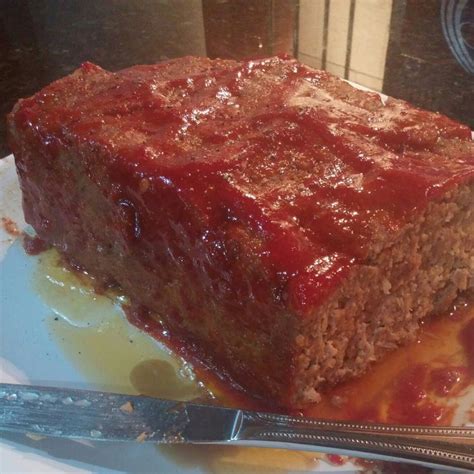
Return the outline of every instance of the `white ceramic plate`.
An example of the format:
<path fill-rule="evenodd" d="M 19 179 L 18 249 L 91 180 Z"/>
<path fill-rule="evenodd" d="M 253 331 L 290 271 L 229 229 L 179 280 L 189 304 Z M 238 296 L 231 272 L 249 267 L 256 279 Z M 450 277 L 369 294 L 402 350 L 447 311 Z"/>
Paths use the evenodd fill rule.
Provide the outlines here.
<path fill-rule="evenodd" d="M 354 472 L 354 468 L 347 464 L 340 469 L 320 461 L 318 467 L 311 468 L 299 452 L 283 457 L 280 452 L 250 448 L 254 451 L 224 452 L 220 457 L 215 454 L 215 449 L 192 447 L 164 452 L 147 443 L 81 443 L 57 439 L 44 439 L 35 441 L 23 435 L 3 434 L 0 440 L 0 473 L 25 472 L 92 472 L 109 473 L 132 472 L 183 473 L 216 472 L 229 473 L 257 473 L 345 472 Z M 34 289 L 36 268 L 39 258 L 26 255 L 19 240 L 7 233 L 1 224 L 0 235 L 0 382 L 52 385 L 85 388 L 102 388 L 84 373 L 73 359 L 66 354 L 57 337 L 53 337 L 48 324 L 54 310 L 44 302 Z M 20 230 L 25 228 L 19 187 L 12 155 L 0 161 L 0 218 L 6 217 L 14 221 Z M 129 381 L 118 378 L 113 384 L 117 391 L 129 391 Z M 156 344 L 157 357 L 169 357 L 159 345 L 150 339 L 147 344 Z M 214 456 L 216 461 L 209 460 Z"/>

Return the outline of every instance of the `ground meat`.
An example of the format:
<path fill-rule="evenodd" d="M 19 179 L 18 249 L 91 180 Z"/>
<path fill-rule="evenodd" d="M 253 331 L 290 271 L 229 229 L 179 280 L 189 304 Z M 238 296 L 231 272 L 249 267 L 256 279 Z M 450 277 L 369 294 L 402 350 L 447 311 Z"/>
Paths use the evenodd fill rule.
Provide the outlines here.
<path fill-rule="evenodd" d="M 53 83 L 29 99 L 20 100 L 9 117 L 9 138 L 20 178 L 26 219 L 45 243 L 55 246 L 66 258 L 104 282 L 118 284 L 146 317 L 159 321 L 172 343 L 255 395 L 282 406 L 298 406 L 319 399 L 321 388 L 361 373 L 385 353 L 415 338 L 422 317 L 447 309 L 459 292 L 473 289 L 473 203 L 474 152 L 470 129 L 441 115 L 416 109 L 404 102 L 357 90 L 329 73 L 314 70 L 288 58 L 276 57 L 246 62 L 187 58 L 110 73 L 88 62 L 71 75 Z"/>

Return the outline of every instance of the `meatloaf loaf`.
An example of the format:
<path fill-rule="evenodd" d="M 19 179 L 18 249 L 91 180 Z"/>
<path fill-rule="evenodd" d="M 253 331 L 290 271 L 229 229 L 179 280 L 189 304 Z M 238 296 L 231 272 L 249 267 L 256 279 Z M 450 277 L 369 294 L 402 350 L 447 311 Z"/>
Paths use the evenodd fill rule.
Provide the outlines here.
<path fill-rule="evenodd" d="M 363 373 L 374 360 L 416 337 L 422 318 L 446 310 L 459 293 L 473 288 L 474 238 L 474 150 L 470 129 L 440 114 L 419 110 L 398 99 L 382 100 L 378 94 L 362 92 L 327 72 L 314 70 L 283 56 L 243 62 L 187 57 L 153 65 L 132 67 L 112 74 L 89 62 L 30 98 L 19 101 L 8 118 L 10 146 L 14 152 L 23 195 L 24 216 L 41 238 L 58 249 L 64 256 L 102 282 L 118 284 L 133 304 L 146 309 L 149 318 L 159 321 L 170 342 L 179 341 L 198 359 L 252 394 L 281 406 L 294 407 L 318 400 L 324 387 Z"/>

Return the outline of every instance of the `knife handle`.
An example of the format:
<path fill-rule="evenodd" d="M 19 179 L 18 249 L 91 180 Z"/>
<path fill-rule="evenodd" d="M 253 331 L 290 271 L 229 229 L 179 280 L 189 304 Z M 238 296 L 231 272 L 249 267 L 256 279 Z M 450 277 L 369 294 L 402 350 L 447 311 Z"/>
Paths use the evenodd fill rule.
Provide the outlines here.
<path fill-rule="evenodd" d="M 408 462 L 436 467 L 446 467 L 472 471 L 474 467 L 474 427 L 429 427 L 407 426 L 302 419 L 288 416 L 244 412 L 241 427 L 237 436 L 238 440 L 254 441 L 258 445 L 266 443 L 278 444 L 284 448 L 286 444 L 297 445 L 303 450 L 311 450 L 387 460 Z"/>

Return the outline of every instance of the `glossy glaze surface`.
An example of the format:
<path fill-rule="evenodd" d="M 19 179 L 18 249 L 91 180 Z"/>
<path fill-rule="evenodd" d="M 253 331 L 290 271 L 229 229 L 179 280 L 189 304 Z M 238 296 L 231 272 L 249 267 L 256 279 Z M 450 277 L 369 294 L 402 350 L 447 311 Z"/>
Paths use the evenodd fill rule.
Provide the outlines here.
<path fill-rule="evenodd" d="M 190 211 L 198 222 L 185 222 L 183 231 L 177 233 L 176 253 L 189 253 L 189 236 L 215 248 L 214 270 L 225 276 L 234 241 L 242 238 L 232 234 L 243 230 L 250 253 L 263 263 L 279 298 L 302 315 L 322 302 L 347 274 L 353 264 L 367 257 L 372 246 L 387 233 L 395 233 L 429 202 L 457 183 L 474 175 L 474 157 L 469 128 L 438 114 L 420 111 L 392 98 L 383 102 L 377 94 L 359 92 L 330 74 L 313 70 L 285 56 L 241 62 L 186 58 L 152 66 L 138 66 L 111 74 L 88 62 L 72 76 L 51 85 L 34 97 L 21 102 L 14 115 L 18 128 L 31 124 L 31 130 L 52 155 L 64 145 L 76 147 L 83 152 L 91 178 L 100 185 L 103 165 L 109 167 L 109 179 L 116 185 L 106 192 L 119 204 L 127 242 L 156 239 L 155 219 L 161 204 L 153 204 L 158 195 L 171 201 L 174 217 Z M 232 291 L 245 293 L 244 283 L 230 274 Z M 192 266 L 207 265 L 195 254 Z M 259 289 L 257 281 L 254 287 L 257 300 Z"/>
<path fill-rule="evenodd" d="M 167 59 L 190 55 L 208 56 L 212 58 L 239 59 L 285 53 L 290 54 L 308 65 L 331 72 L 350 80 L 433 111 L 438 111 L 474 127 L 474 116 L 471 104 L 474 100 L 472 58 L 470 71 L 463 67 L 462 57 L 472 53 L 472 17 L 470 2 L 463 1 L 443 2 L 436 0 L 362 0 L 350 1 L 322 0 L 282 0 L 251 2 L 244 0 L 150 0 L 146 2 L 135 0 L 116 0 L 112 2 L 83 1 L 58 7 L 55 2 L 6 2 L 0 12 L 3 33 L 0 37 L 0 93 L 3 99 L 0 105 L 0 116 L 7 114 L 19 98 L 29 96 L 51 82 L 75 70 L 85 61 L 91 61 L 112 72 L 136 64 L 153 64 Z M 5 140 L 5 123 L 0 119 L 0 158 L 10 153 Z"/>

